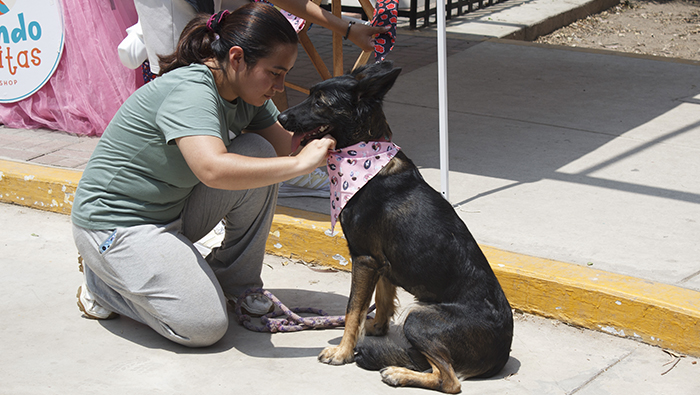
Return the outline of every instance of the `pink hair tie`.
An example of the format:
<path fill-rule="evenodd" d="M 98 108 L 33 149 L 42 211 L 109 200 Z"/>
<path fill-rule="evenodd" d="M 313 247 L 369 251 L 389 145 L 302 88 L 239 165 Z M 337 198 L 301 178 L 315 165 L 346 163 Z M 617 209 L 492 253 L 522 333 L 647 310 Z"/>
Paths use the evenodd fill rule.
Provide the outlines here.
<path fill-rule="evenodd" d="M 209 30 L 215 33 L 217 33 L 219 29 L 219 25 L 223 20 L 226 16 L 230 14 L 229 10 L 224 10 L 212 15 L 211 16 L 206 25 L 208 29 Z"/>

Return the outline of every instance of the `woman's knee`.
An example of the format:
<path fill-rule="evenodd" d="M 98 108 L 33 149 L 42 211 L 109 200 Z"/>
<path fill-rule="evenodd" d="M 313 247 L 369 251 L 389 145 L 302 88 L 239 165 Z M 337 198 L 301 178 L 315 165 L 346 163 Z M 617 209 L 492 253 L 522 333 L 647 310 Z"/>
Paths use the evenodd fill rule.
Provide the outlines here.
<path fill-rule="evenodd" d="M 226 333 L 229 326 L 229 322 L 227 314 L 211 314 L 192 316 L 186 318 L 177 323 L 172 323 L 166 326 L 166 337 L 180 344 L 190 347 L 205 347 L 213 345 L 221 339 Z"/>

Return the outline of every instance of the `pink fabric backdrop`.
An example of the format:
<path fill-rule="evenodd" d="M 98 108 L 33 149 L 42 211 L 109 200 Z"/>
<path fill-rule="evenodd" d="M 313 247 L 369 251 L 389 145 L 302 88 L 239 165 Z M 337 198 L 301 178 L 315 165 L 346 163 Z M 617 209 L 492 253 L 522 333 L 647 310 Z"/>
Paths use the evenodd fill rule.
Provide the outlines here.
<path fill-rule="evenodd" d="M 126 28 L 136 23 L 137 17 L 133 2 L 128 0 L 62 0 L 65 28 L 65 45 L 64 52 L 55 73 L 43 87 L 33 95 L 17 103 L 0 104 L 0 122 L 11 128 L 44 128 L 91 136 L 101 136 L 105 128 L 122 103 L 143 83 L 140 69 L 131 70 L 123 66 L 118 58 L 117 47 L 126 35 Z"/>

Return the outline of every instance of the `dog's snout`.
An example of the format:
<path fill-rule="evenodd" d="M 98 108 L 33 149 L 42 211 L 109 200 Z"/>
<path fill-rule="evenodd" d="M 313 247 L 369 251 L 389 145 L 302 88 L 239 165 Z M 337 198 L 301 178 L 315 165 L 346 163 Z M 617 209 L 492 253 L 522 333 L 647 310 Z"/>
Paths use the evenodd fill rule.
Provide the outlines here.
<path fill-rule="evenodd" d="M 278 115 L 278 121 L 282 124 L 284 125 L 285 121 L 286 122 L 288 118 L 288 116 L 283 112 Z"/>
<path fill-rule="evenodd" d="M 293 116 L 291 115 L 286 111 L 281 113 L 280 113 L 278 117 L 278 120 L 282 126 L 285 126 L 290 124 L 293 119 Z"/>

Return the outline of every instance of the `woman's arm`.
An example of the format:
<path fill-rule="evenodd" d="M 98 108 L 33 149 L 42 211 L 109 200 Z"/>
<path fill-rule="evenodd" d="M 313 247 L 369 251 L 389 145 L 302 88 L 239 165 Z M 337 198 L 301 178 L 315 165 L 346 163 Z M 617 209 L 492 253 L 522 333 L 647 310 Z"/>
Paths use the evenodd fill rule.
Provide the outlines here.
<path fill-rule="evenodd" d="M 199 135 L 201 136 L 189 136 L 176 139 L 177 144 L 190 168 L 198 179 L 207 186 L 218 189 L 233 190 L 241 190 L 257 188 L 285 181 L 298 176 L 307 174 L 324 164 L 329 151 L 335 147 L 335 140 L 329 136 L 319 139 L 310 141 L 296 156 L 285 156 L 270 158 L 258 158 L 229 153 L 222 140 L 218 137 Z"/>
<path fill-rule="evenodd" d="M 345 36 L 348 28 L 348 22 L 336 16 L 309 0 L 267 0 L 283 9 L 312 23 L 318 24 L 334 32 Z M 390 26 L 374 27 L 361 24 L 356 24 L 351 27 L 348 39 L 365 51 L 374 51 L 374 36 L 378 34 L 387 32 Z"/>

